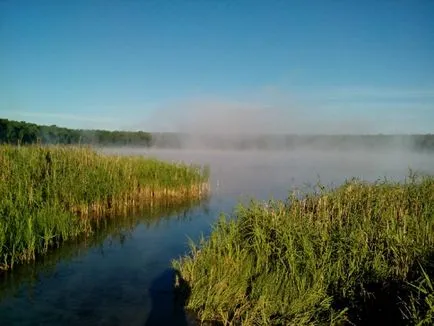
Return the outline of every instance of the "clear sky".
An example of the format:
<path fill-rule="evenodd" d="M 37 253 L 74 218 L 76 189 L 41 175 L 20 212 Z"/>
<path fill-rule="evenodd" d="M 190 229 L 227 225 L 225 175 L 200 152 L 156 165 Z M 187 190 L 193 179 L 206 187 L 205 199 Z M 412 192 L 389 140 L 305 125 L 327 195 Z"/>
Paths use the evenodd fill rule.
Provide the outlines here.
<path fill-rule="evenodd" d="M 347 122 L 350 126 L 375 125 L 369 132 L 434 132 L 434 1 L 376 0 L 336 0 L 300 1 L 270 0 L 264 1 L 244 0 L 121 0 L 41 1 L 0 0 L 0 117 L 79 128 L 138 129 L 156 130 L 161 126 L 173 127 L 175 116 L 182 116 L 193 102 L 196 110 L 225 110 L 236 103 L 244 108 L 280 109 L 319 123 Z"/>

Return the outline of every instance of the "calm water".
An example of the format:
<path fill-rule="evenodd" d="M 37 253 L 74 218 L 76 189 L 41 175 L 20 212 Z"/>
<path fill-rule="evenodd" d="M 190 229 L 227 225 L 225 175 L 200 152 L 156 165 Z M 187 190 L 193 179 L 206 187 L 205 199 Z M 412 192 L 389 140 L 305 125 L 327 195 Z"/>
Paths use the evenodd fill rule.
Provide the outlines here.
<path fill-rule="evenodd" d="M 189 321 L 180 301 L 172 293 L 172 273 L 169 262 L 188 251 L 187 236 L 195 240 L 202 234 L 208 234 L 211 225 L 221 212 L 230 212 L 236 203 L 254 197 L 262 199 L 286 197 L 289 190 L 295 187 L 307 187 L 318 182 L 337 185 L 347 178 L 354 176 L 369 180 L 385 177 L 392 179 L 401 179 L 407 175 L 409 168 L 420 171 L 434 173 L 434 156 L 402 152 L 364 152 L 358 151 L 332 152 L 310 151 L 280 152 L 182 151 L 152 151 L 133 149 L 112 149 L 107 152 L 155 156 L 167 160 L 183 161 L 190 163 L 211 164 L 212 197 L 199 203 L 189 203 L 181 207 L 155 207 L 133 214 L 129 217 L 106 221 L 91 239 L 80 239 L 64 245 L 34 264 L 19 267 L 0 277 L 0 325 L 187 325 Z"/>

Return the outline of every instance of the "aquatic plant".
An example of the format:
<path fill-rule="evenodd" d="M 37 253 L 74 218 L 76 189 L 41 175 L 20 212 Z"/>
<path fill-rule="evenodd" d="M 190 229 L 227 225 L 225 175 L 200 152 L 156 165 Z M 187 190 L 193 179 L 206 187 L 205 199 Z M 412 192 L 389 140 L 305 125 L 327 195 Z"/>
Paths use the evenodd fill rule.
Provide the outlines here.
<path fill-rule="evenodd" d="M 321 188 L 313 194 L 291 194 L 286 201 L 253 202 L 246 206 L 239 206 L 231 217 L 222 215 L 208 239 L 203 238 L 198 244 L 191 243 L 191 253 L 173 262 L 174 268 L 178 270 L 190 293 L 187 303 L 187 308 L 196 312 L 200 321 L 216 321 L 236 325 L 332 325 L 370 323 L 399 324 L 417 323 L 421 325 L 432 320 L 434 314 L 432 284 L 425 280 L 433 277 L 434 231 L 434 178 L 426 176 L 420 177 L 413 174 L 404 182 L 379 181 L 373 184 L 352 179 L 336 189 Z M 424 282 L 420 287 L 417 282 L 424 275 Z M 416 293 L 410 283 L 414 283 L 420 291 Z M 420 265 L 426 272 L 422 276 Z"/>
<path fill-rule="evenodd" d="M 181 202 L 188 198 L 200 198 L 208 193 L 208 168 L 204 167 L 173 164 L 142 157 L 113 156 L 100 154 L 87 147 L 49 146 L 17 146 L 1 145 L 0 150 L 0 268 L 5 269 L 12 268 L 14 263 L 33 260 L 36 255 L 45 253 L 49 249 L 63 241 L 84 233 L 89 233 L 93 230 L 91 219 L 117 215 L 127 211 L 130 206 L 148 205 L 156 200 L 161 201 Z"/>

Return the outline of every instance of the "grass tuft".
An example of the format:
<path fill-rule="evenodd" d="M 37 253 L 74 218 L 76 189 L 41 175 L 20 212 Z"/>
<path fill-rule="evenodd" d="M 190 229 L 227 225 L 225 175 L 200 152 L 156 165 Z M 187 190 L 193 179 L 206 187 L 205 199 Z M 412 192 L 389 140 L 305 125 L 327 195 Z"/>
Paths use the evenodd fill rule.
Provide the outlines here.
<path fill-rule="evenodd" d="M 380 180 L 374 184 L 352 179 L 334 190 L 328 190 L 323 187 L 316 194 L 292 194 L 286 201 L 252 202 L 246 206 L 238 206 L 232 217 L 221 216 L 209 238 L 191 246 L 191 254 L 174 261 L 173 265 L 190 289 L 187 308 L 196 312 L 201 322 L 214 321 L 236 325 L 332 325 L 376 323 L 408 324 L 409 320 L 421 325 L 433 318 L 432 284 L 427 281 L 433 272 L 434 234 L 434 177 L 419 177 L 412 174 L 403 184 Z M 424 289 L 416 293 L 410 283 L 416 282 L 421 279 L 418 289 Z M 427 271 L 422 274 L 420 266 Z"/>

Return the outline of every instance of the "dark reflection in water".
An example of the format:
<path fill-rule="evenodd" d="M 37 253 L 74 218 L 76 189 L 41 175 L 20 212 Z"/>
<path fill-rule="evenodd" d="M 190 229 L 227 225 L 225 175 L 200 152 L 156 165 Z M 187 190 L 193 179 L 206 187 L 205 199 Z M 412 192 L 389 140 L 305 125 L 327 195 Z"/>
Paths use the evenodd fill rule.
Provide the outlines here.
<path fill-rule="evenodd" d="M 169 269 L 171 259 L 186 252 L 186 237 L 180 225 L 190 226 L 194 218 L 208 214 L 209 201 L 187 202 L 181 205 L 155 205 L 121 217 L 100 220 L 94 234 L 90 237 L 76 239 L 65 244 L 33 263 L 16 267 L 13 271 L 3 273 L 0 277 L 0 325 L 162 325 L 187 325 L 187 318 L 183 308 L 185 302 L 178 300 L 173 293 L 174 270 Z"/>
<path fill-rule="evenodd" d="M 184 293 L 180 294 L 173 291 L 173 286 L 175 279 L 176 271 L 172 269 L 167 269 L 155 279 L 154 279 L 150 288 L 150 295 L 152 302 L 151 306 L 152 306 L 149 316 L 146 323 L 147 326 L 164 325 L 170 325 L 176 322 L 176 325 L 182 326 L 187 325 L 191 325 L 193 322 L 192 318 L 188 319 L 188 316 L 184 308 L 187 299 L 189 295 L 190 289 L 185 289 L 189 286 L 184 283 Z"/>

